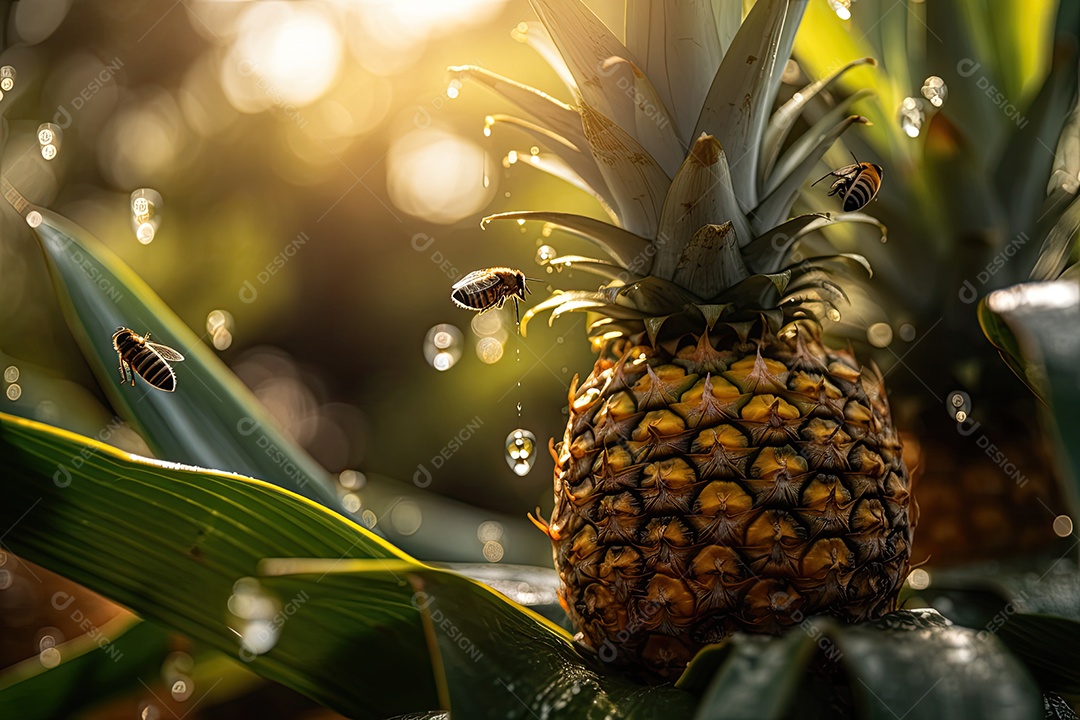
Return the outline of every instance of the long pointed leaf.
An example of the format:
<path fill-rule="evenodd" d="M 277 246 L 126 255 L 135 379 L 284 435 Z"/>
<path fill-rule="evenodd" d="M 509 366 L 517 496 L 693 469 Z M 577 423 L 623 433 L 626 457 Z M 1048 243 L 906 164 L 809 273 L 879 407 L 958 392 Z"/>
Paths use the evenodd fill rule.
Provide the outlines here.
<path fill-rule="evenodd" d="M 641 272 L 648 271 L 652 263 L 651 242 L 645 238 L 623 229 L 605 222 L 584 216 L 565 213 L 534 211 L 521 211 L 496 214 L 483 219 L 484 226 L 493 221 L 513 220 L 536 221 L 544 222 L 581 238 L 592 242 L 606 252 L 622 266 L 633 269 L 636 265 Z"/>
<path fill-rule="evenodd" d="M 131 456 L 106 445 L 35 422 L 0 414 L 0 465 L 5 471 L 5 499 L 0 505 L 0 525 L 8 529 L 3 540 L 10 550 L 124 605 L 148 619 L 174 629 L 234 657 L 250 662 L 251 670 L 310 696 L 352 717 L 373 718 L 437 707 L 428 654 L 424 649 L 421 624 L 408 587 L 390 580 L 367 583 L 349 596 L 359 610 L 347 615 L 314 602 L 315 596 L 261 597 L 260 605 L 278 608 L 249 629 L 257 630 L 275 622 L 280 632 L 275 645 L 258 654 L 240 649 L 239 635 L 246 627 L 229 612 L 244 612 L 235 597 L 237 581 L 257 575 L 259 562 L 266 557 L 366 558 L 399 571 L 424 567 L 364 529 L 316 503 L 256 479 Z"/>
<path fill-rule="evenodd" d="M 723 59 L 707 95 L 693 134 L 696 138 L 703 133 L 716 136 L 728 155 L 736 194 L 744 208 L 752 208 L 759 204 L 759 190 L 757 172 L 761 142 L 779 86 L 782 70 L 790 54 L 796 31 L 808 0 L 762 0 L 754 5 Z"/>
<path fill-rule="evenodd" d="M 693 149 L 681 166 L 667 194 L 657 236 L 666 242 L 658 248 L 657 259 L 652 272 L 666 279 L 670 279 L 683 250 L 697 231 L 705 225 L 731 223 L 740 247 L 748 244 L 753 237 L 749 224 L 736 199 L 726 156 L 718 141 L 710 136 L 703 136 L 696 141 Z"/>
<path fill-rule="evenodd" d="M 997 637 L 981 637 L 973 630 L 953 626 L 934 611 L 899 611 L 869 625 L 852 626 L 833 636 L 840 651 L 863 717 L 879 720 L 914 717 L 930 720 L 1039 720 L 1042 716 L 1040 694 L 1032 679 L 1015 657 L 1008 654 Z"/>
<path fill-rule="evenodd" d="M 715 13 L 720 12 L 725 26 L 730 26 L 730 15 L 734 15 L 734 27 L 736 31 L 741 20 L 738 3 L 726 2 L 717 4 L 701 0 L 694 2 L 672 2 L 664 0 L 629 0 L 626 4 L 626 43 L 629 50 L 639 58 L 642 70 L 652 81 L 658 95 L 673 115 L 680 139 L 687 145 L 693 140 L 692 134 L 704 101 L 732 36 L 721 39 Z"/>
<path fill-rule="evenodd" d="M 88 232 L 55 213 L 29 204 L 4 180 L 5 197 L 30 221 L 45 258 L 69 328 L 110 401 L 123 417 L 137 427 L 152 450 L 162 458 L 229 470 L 262 478 L 336 509 L 342 507 L 330 480 L 317 463 L 278 430 L 252 394 L 190 329 L 185 325 L 143 281 Z M 149 331 L 156 341 L 178 349 L 187 359 L 177 364 L 178 390 L 171 393 L 161 392 L 138 380 L 134 388 L 119 382 L 117 354 L 110 339 L 119 326 L 129 327 L 142 335 Z"/>

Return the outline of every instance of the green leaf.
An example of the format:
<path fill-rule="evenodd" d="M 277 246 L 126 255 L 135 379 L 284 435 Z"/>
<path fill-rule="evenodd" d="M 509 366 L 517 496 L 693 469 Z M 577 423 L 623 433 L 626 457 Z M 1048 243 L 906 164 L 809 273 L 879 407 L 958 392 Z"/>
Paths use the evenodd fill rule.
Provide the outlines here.
<path fill-rule="evenodd" d="M 1044 690 L 1073 694 L 1080 694 L 1080 621 L 1045 615 L 1017 614 L 1001 617 L 1000 627 L 991 624 L 986 632 L 995 632 L 1014 654 L 1023 661 Z"/>
<path fill-rule="evenodd" d="M 900 717 L 987 720 L 1037 720 L 1042 717 L 1041 695 L 1030 676 L 1016 658 L 1008 654 L 997 638 L 952 625 L 933 610 L 894 612 L 872 623 L 847 627 L 833 636 L 841 653 L 862 717 L 884 720 Z"/>
<path fill-rule="evenodd" d="M 785 717 L 816 648 L 816 638 L 800 629 L 793 629 L 780 638 L 766 636 L 736 635 L 731 638 L 732 649 L 704 695 L 695 718 L 699 720 L 741 720 L 747 718 L 766 720 Z"/>
<path fill-rule="evenodd" d="M 549 632 L 531 615 L 515 611 L 493 593 L 463 593 L 460 587 L 464 580 L 451 574 L 413 573 L 419 603 L 424 608 L 429 639 L 437 649 L 450 693 L 450 706 L 454 717 L 529 720 L 536 717 L 665 719 L 689 716 L 697 699 L 691 694 L 667 686 L 648 687 L 603 671 L 603 651 L 597 659 L 587 664 L 564 636 Z"/>
<path fill-rule="evenodd" d="M 1042 397 L 1051 409 L 1055 422 L 1053 428 L 1063 473 L 1072 479 L 1070 497 L 1074 517 L 1080 517 L 1080 444 L 1076 440 L 1080 435 L 1080 384 L 1076 361 L 1080 356 L 1080 282 L 1060 279 L 1053 282 L 1025 283 L 991 293 L 986 299 L 986 309 L 1003 319 L 1019 343 L 1027 376 L 1039 378 L 1032 385 L 1043 390 Z"/>
<path fill-rule="evenodd" d="M 141 622 L 125 614 L 102 626 L 96 635 L 84 634 L 56 647 L 63 660 L 57 667 L 46 669 L 36 656 L 4 670 L 0 677 L 0 717 L 19 717 L 25 719 L 71 717 L 79 711 L 104 701 L 135 686 L 139 677 L 156 677 L 166 656 L 172 651 L 169 633 L 150 623 Z"/>
<path fill-rule="evenodd" d="M 0 505 L 0 525 L 9 529 L 4 542 L 12 551 L 134 610 L 145 618 L 174 629 L 234 657 L 250 661 L 251 670 L 290 687 L 352 717 L 378 717 L 439 707 L 418 611 L 411 603 L 412 590 L 403 579 L 406 570 L 424 567 L 359 526 L 316 503 L 260 480 L 130 456 L 100 443 L 34 422 L 0 414 L 0 465 L 5 471 L 5 500 Z M 338 609 L 342 600 L 317 583 L 305 596 L 260 594 L 254 580 L 261 559 L 272 557 L 364 558 L 381 565 L 388 573 L 349 591 L 349 612 Z M 281 634 L 273 648 L 257 656 L 241 648 L 239 636 L 266 628 L 276 622 Z M 232 617 L 246 606 L 277 608 L 266 619 Z M 65 475 L 56 473 L 62 464 L 71 469 Z"/>
<path fill-rule="evenodd" d="M 4 195 L 31 223 L 42 249 L 68 326 L 113 407 L 137 428 L 156 455 L 170 460 L 220 468 L 261 478 L 339 510 L 341 504 L 325 471 L 301 449 L 280 433 L 250 391 L 231 372 L 209 347 L 195 335 L 136 274 L 85 230 L 49 210 L 28 204 L 4 179 Z M 187 360 L 176 364 L 177 392 L 162 392 L 137 379 L 134 387 L 121 383 L 112 335 L 121 325 L 143 335 L 150 331 L 155 341 L 177 349 Z M 71 471 L 71 459 L 53 470 L 62 474 Z"/>
<path fill-rule="evenodd" d="M 750 225 L 735 196 L 727 158 L 718 141 L 712 136 L 701 136 L 695 142 L 693 148 L 677 172 L 665 199 L 657 234 L 657 257 L 651 272 L 666 279 L 671 279 L 678 263 L 691 240 L 703 226 L 729 224 L 738 242 L 737 246 L 746 246 L 752 239 Z"/>
<path fill-rule="evenodd" d="M 706 97 L 692 137 L 708 134 L 716 137 L 732 162 L 730 170 L 736 195 L 743 208 L 752 208 L 758 205 L 760 186 L 757 172 L 762 140 L 778 90 L 783 69 L 790 55 L 796 33 L 808 0 L 762 0 L 754 4 L 724 57 Z"/>
<path fill-rule="evenodd" d="M 537 211 L 517 211 L 497 214 L 485 217 L 482 223 L 483 228 L 492 221 L 540 221 L 593 243 L 606 252 L 622 266 L 637 272 L 647 272 L 652 265 L 652 244 L 650 240 L 619 227 L 593 218 L 568 213 Z"/>
<path fill-rule="evenodd" d="M 1007 365 L 1024 383 L 1032 392 L 1042 398 L 1046 389 L 1040 385 L 1040 379 L 1034 369 L 1030 370 L 1021 350 L 1020 345 L 1012 330 L 1004 319 L 989 309 L 986 298 L 982 298 L 977 307 L 977 316 L 984 334 L 987 338 L 998 350 L 1000 356 Z"/>

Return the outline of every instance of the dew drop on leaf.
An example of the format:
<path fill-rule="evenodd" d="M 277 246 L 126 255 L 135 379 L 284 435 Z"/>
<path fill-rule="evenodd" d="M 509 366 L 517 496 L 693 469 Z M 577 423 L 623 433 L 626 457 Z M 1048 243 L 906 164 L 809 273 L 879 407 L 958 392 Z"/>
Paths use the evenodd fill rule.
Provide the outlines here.
<path fill-rule="evenodd" d="M 931 105 L 937 108 L 942 106 L 948 95 L 948 90 L 943 79 L 937 76 L 928 76 L 924 82 L 921 91 L 923 97 L 927 99 Z"/>

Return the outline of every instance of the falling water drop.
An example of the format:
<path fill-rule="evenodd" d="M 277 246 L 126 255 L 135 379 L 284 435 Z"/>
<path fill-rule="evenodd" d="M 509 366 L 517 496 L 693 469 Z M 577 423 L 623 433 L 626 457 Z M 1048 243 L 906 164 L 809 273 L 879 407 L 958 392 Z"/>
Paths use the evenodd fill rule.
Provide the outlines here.
<path fill-rule="evenodd" d="M 867 337 L 870 344 L 876 347 L 883 348 L 889 346 L 893 339 L 893 332 L 891 327 L 888 323 L 878 322 L 870 326 L 867 331 Z"/>
<path fill-rule="evenodd" d="M 957 423 L 963 423 L 970 417 L 972 404 L 969 395 L 963 391 L 957 390 L 949 394 L 946 404 L 948 411 Z"/>
<path fill-rule="evenodd" d="M 158 192 L 150 188 L 141 188 L 134 191 L 130 196 L 131 216 L 131 222 L 137 238 L 140 243 L 146 245 L 153 241 L 160 226 L 161 219 L 160 215 L 163 204 L 163 198 Z"/>
<path fill-rule="evenodd" d="M 524 476 L 530 472 L 535 463 L 536 455 L 536 437 L 531 431 L 519 428 L 514 430 L 507 436 L 505 446 L 505 458 L 511 469 L 519 476 Z"/>
<path fill-rule="evenodd" d="M 4 92 L 9 92 L 13 88 L 16 76 L 16 71 L 14 67 L 9 65 L 0 66 L 0 89 Z"/>
<path fill-rule="evenodd" d="M 828 0 L 828 3 L 833 10 L 841 20 L 849 20 L 851 17 L 851 13 L 850 9 L 852 0 Z"/>
<path fill-rule="evenodd" d="M 443 371 L 447 370 L 459 360 L 462 354 L 463 336 L 458 328 L 450 324 L 443 323 L 430 328 L 425 338 L 423 347 L 425 358 L 436 370 Z"/>
<path fill-rule="evenodd" d="M 540 246 L 537 251 L 535 258 L 535 261 L 542 266 L 547 266 L 557 255 L 556 251 L 552 246 L 544 244 Z"/>
<path fill-rule="evenodd" d="M 942 78 L 937 76 L 929 76 L 924 82 L 921 91 L 922 95 L 935 107 L 941 107 L 948 96 L 948 90 Z"/>
<path fill-rule="evenodd" d="M 38 126 L 37 135 L 42 156 L 46 160 L 53 160 L 57 155 L 60 148 L 63 134 L 61 129 L 56 123 L 44 123 Z"/>
<path fill-rule="evenodd" d="M 840 322 L 841 318 L 840 312 L 835 308 L 830 308 L 827 313 L 829 319 L 834 322 Z"/>
<path fill-rule="evenodd" d="M 906 97 L 901 104 L 898 113 L 901 128 L 908 137 L 914 138 L 919 136 L 925 119 L 925 101 L 920 98 Z"/>

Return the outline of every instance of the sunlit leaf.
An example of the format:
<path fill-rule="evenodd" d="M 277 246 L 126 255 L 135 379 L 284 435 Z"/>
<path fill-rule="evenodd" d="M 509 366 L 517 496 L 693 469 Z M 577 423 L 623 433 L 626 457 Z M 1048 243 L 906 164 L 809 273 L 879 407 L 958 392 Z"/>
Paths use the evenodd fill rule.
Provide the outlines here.
<path fill-rule="evenodd" d="M 352 612 L 344 613 L 314 600 L 318 594 L 265 597 L 279 611 L 264 620 L 279 625 L 280 636 L 272 648 L 259 655 L 241 649 L 238 633 L 244 629 L 244 620 L 230 616 L 230 600 L 240 579 L 257 576 L 260 560 L 269 557 L 367 558 L 400 573 L 422 566 L 364 529 L 333 512 L 294 493 L 245 477 L 134 457 L 97 442 L 24 419 L 0 414 L 0 465 L 5 471 L 5 500 L 0 505 L 0 524 L 8 529 L 4 546 L 24 557 L 85 586 L 155 622 L 189 636 L 232 657 L 250 662 L 251 669 L 353 717 L 377 717 L 438 707 L 419 615 L 411 603 L 412 589 L 389 576 L 375 579 L 351 591 Z M 71 473 L 58 477 L 57 467 L 69 465 Z"/>
<path fill-rule="evenodd" d="M 42 248 L 68 326 L 113 407 L 139 430 L 151 449 L 162 458 L 220 468 L 263 478 L 336 509 L 342 506 L 325 471 L 298 446 L 279 432 L 257 400 L 202 340 L 186 326 L 144 282 L 88 232 L 55 213 L 26 203 L 5 180 L 5 194 L 25 216 L 34 217 L 33 231 Z M 120 383 L 117 354 L 110 338 L 121 325 L 142 335 L 150 331 L 154 340 L 180 351 L 187 360 L 176 364 L 177 392 L 162 392 L 137 379 L 134 387 Z M 78 460 L 71 458 L 49 471 L 64 475 L 76 470 Z"/>
<path fill-rule="evenodd" d="M 544 222 L 595 244 L 607 253 L 621 265 L 641 272 L 648 271 L 652 263 L 651 242 L 645 238 L 618 227 L 593 218 L 568 213 L 535 211 L 522 211 L 496 214 L 483 219 L 484 226 L 493 221 L 537 221 Z"/>
<path fill-rule="evenodd" d="M 692 137 L 708 134 L 716 137 L 728 156 L 736 195 L 744 208 L 753 208 L 759 204 L 759 191 L 757 174 L 760 146 L 779 86 L 782 72 L 791 50 L 807 0 L 762 0 L 753 6 L 723 59 L 706 97 Z"/>
<path fill-rule="evenodd" d="M 717 140 L 709 135 L 696 140 L 693 149 L 681 166 L 673 181 L 666 197 L 657 235 L 657 258 L 652 269 L 653 274 L 670 279 L 690 239 L 705 225 L 730 223 L 739 246 L 748 244 L 753 236 L 748 222 L 735 197 L 726 156 Z"/>

